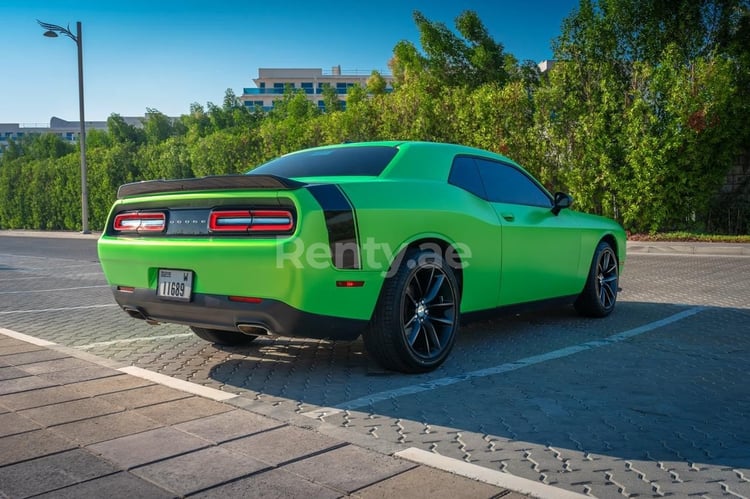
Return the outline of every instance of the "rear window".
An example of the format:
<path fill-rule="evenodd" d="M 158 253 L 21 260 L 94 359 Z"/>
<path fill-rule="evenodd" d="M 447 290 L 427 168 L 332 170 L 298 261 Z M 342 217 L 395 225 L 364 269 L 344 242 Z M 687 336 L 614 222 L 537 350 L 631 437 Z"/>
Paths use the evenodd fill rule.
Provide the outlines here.
<path fill-rule="evenodd" d="M 389 146 L 358 146 L 305 151 L 281 157 L 259 166 L 247 174 L 253 174 L 274 175 L 287 178 L 302 177 L 333 176 L 379 176 L 399 150 L 395 147 Z"/>

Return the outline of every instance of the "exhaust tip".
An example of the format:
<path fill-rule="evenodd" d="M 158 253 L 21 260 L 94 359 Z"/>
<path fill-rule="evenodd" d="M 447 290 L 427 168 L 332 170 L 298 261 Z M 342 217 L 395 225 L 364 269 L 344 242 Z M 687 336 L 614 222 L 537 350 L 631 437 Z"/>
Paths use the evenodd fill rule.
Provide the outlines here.
<path fill-rule="evenodd" d="M 266 326 L 259 324 L 253 324 L 241 323 L 236 326 L 239 331 L 244 334 L 254 336 L 265 336 L 272 335 L 270 331 Z"/>
<path fill-rule="evenodd" d="M 149 320 L 145 313 L 141 308 L 135 307 L 126 306 L 122 308 L 127 314 L 133 318 L 141 320 L 147 321 Z"/>

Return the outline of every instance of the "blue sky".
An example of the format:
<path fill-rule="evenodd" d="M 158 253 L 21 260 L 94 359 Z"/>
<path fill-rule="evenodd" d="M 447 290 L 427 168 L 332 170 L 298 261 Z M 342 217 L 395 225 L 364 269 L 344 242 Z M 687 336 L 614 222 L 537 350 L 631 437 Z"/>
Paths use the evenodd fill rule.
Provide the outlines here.
<path fill-rule="evenodd" d="M 0 3 L 2 62 L 0 66 L 0 123 L 48 123 L 51 115 L 74 121 L 78 119 L 76 46 L 69 38 L 45 38 L 35 19 L 67 27 L 74 33 L 76 20 L 83 23 L 85 103 L 87 120 L 104 120 L 112 113 L 128 116 L 142 116 L 149 107 L 173 116 L 187 113 L 191 103 L 221 102 L 228 87 L 240 95 L 243 87 L 250 87 L 259 67 L 300 67 L 329 69 L 338 64 L 344 69 L 385 70 L 395 44 L 404 39 L 418 43 L 418 32 L 412 20 L 412 10 L 421 10 L 429 19 L 440 21 L 452 28 L 455 17 L 468 8 L 477 12 L 494 38 L 520 60 L 531 59 L 538 61 L 552 57 L 550 42 L 559 34 L 561 21 L 578 5 L 578 0 L 468 0 L 458 1 L 434 0 L 322 1 L 276 0 L 213 1 L 75 0 L 11 0 Z"/>

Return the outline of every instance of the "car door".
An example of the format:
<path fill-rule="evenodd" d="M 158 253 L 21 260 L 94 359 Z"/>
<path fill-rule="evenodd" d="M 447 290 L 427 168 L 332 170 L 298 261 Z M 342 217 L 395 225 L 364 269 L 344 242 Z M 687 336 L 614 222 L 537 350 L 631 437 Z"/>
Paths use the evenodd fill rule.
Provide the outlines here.
<path fill-rule="evenodd" d="M 482 158 L 475 158 L 488 200 L 496 211 L 502 231 L 500 306 L 541 300 L 577 294 L 575 274 L 577 274 L 581 245 L 580 231 L 575 227 L 570 210 L 562 210 L 556 216 L 552 211 L 553 202 L 549 194 L 524 171 L 511 164 Z"/>

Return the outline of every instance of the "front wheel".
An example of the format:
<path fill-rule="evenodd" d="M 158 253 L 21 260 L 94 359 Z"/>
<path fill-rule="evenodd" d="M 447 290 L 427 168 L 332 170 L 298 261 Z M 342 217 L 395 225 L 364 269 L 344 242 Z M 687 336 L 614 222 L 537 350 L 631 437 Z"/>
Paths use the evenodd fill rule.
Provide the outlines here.
<path fill-rule="evenodd" d="M 410 250 L 406 254 L 395 275 L 385 281 L 373 318 L 363 337 L 367 352 L 384 368 L 409 373 L 429 372 L 443 363 L 452 349 L 459 326 L 460 298 L 458 283 L 453 269 L 438 255 L 431 251 Z"/>
<path fill-rule="evenodd" d="M 190 328 L 199 338 L 218 345 L 229 346 L 239 346 L 248 344 L 254 341 L 258 336 L 248 335 L 238 332 L 225 331 L 195 327 L 191 326 Z"/>
<path fill-rule="evenodd" d="M 602 240 L 596 248 L 585 286 L 574 304 L 577 311 L 582 315 L 593 317 L 604 317 L 610 314 L 614 308 L 617 299 L 619 276 L 618 261 L 614 250 L 608 242 Z"/>

